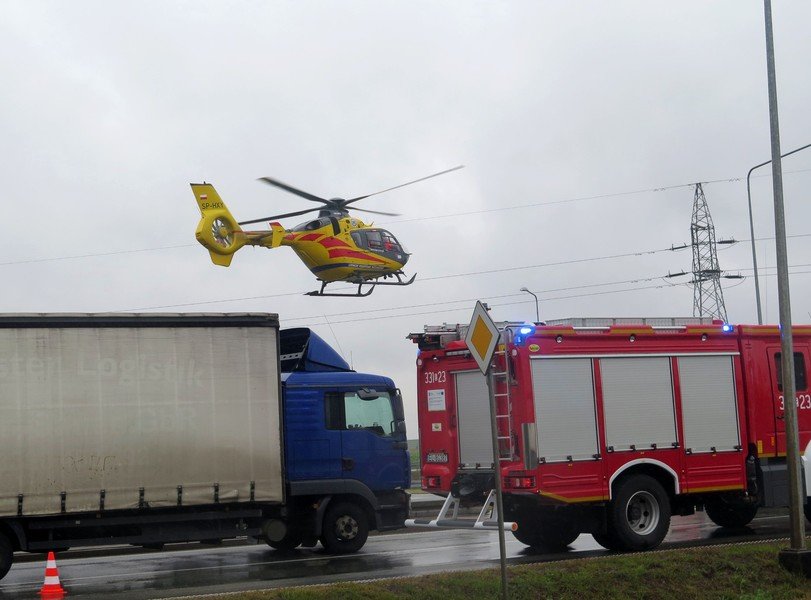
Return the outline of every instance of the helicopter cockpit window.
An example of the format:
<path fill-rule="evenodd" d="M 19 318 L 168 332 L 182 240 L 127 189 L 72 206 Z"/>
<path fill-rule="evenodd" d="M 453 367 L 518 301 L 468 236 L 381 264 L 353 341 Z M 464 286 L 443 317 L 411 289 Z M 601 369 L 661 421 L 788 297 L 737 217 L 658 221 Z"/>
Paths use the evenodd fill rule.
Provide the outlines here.
<path fill-rule="evenodd" d="M 402 248 L 393 235 L 386 231 L 381 231 L 381 235 L 383 244 L 384 251 L 389 252 L 402 252 Z"/>
<path fill-rule="evenodd" d="M 351 233 L 353 240 L 358 247 L 381 253 L 404 253 L 405 251 L 403 247 L 392 234 L 385 230 L 367 229 L 362 231 L 356 231 Z"/>
<path fill-rule="evenodd" d="M 367 245 L 370 250 L 375 250 L 380 251 L 384 250 L 382 237 L 380 231 L 370 230 L 366 232 Z"/>

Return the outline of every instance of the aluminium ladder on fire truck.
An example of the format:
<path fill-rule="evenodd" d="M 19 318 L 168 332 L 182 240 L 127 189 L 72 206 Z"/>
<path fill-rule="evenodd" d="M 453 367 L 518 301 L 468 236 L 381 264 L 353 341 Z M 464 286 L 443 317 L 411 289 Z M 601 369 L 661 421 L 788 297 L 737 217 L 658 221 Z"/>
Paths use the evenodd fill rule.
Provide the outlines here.
<path fill-rule="evenodd" d="M 515 442 L 512 425 L 509 363 L 504 335 L 509 325 L 523 325 L 523 323 L 500 322 L 496 324 L 500 334 L 499 344 L 494 354 L 494 369 L 492 373 L 493 392 L 496 408 L 497 439 L 499 454 L 497 461 L 491 464 L 496 477 L 500 471 L 496 462 L 514 459 Z M 436 519 L 408 519 L 405 523 L 406 527 L 451 528 L 467 528 L 491 530 L 498 530 L 498 516 L 495 489 L 490 489 L 476 520 L 460 518 L 459 513 L 462 498 L 449 493 Z M 442 345 L 448 342 L 465 339 L 468 326 L 443 324 L 442 326 L 425 326 L 425 333 L 438 336 Z M 504 522 L 504 531 L 516 531 L 519 525 L 514 522 Z"/>

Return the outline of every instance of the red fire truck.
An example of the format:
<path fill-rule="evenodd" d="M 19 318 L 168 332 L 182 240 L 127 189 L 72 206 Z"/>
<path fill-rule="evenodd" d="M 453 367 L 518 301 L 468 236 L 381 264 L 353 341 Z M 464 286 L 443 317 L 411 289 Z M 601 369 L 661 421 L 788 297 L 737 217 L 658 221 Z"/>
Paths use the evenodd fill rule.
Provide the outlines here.
<path fill-rule="evenodd" d="M 505 519 L 517 523 L 516 538 L 530 547 L 564 547 L 585 531 L 608 549 L 638 550 L 656 547 L 667 534 L 672 515 L 688 515 L 702 509 L 718 526 L 743 527 L 752 520 L 760 506 L 788 506 L 785 427 L 778 326 L 733 326 L 709 319 L 573 319 L 537 324 L 505 323 L 494 361 L 493 379 L 499 452 L 497 472 L 502 481 Z M 423 490 L 449 497 L 439 519 L 416 524 L 434 526 L 461 526 L 459 522 L 445 516 L 451 503 L 482 498 L 495 486 L 488 385 L 465 346 L 465 325 L 441 325 L 408 336 L 420 347 L 417 361 L 419 423 Z M 794 330 L 796 398 L 806 497 L 811 495 L 811 392 L 807 375 L 811 359 L 811 326 L 796 326 Z"/>

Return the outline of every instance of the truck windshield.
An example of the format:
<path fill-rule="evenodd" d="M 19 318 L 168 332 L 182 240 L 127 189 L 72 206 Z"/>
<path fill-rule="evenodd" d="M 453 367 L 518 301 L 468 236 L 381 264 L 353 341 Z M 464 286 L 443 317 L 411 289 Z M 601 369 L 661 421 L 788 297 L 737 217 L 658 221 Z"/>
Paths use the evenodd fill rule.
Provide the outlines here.
<path fill-rule="evenodd" d="M 361 398 L 356 392 L 330 393 L 327 398 L 327 428 L 332 429 L 344 429 L 348 430 L 365 429 L 381 436 L 392 436 L 395 431 L 395 419 L 390 391 L 379 391 L 374 394 L 375 398 L 370 398 L 368 392 L 364 394 L 366 398 Z"/>

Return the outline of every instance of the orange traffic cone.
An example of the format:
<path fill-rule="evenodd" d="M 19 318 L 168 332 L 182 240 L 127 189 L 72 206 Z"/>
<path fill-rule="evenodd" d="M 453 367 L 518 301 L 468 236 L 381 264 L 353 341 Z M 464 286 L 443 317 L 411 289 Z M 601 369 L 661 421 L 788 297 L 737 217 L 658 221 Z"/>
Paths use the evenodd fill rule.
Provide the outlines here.
<path fill-rule="evenodd" d="M 52 551 L 48 553 L 46 566 L 44 583 L 40 591 L 41 596 L 50 600 L 54 600 L 62 598 L 65 594 L 65 590 L 61 586 L 54 553 Z"/>

